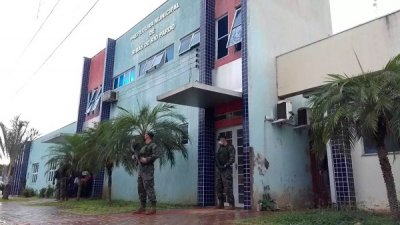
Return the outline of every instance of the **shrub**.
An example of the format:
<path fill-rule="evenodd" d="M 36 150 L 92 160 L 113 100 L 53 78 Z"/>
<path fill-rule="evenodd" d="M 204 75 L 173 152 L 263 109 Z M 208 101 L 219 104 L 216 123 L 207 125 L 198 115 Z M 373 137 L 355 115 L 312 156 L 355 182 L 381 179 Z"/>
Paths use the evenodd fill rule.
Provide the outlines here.
<path fill-rule="evenodd" d="M 46 196 L 46 190 L 48 189 L 44 188 L 41 188 L 39 192 L 39 197 L 41 198 L 45 198 Z"/>
<path fill-rule="evenodd" d="M 0 191 L 4 191 L 4 187 L 5 185 L 4 184 L 0 184 Z"/>
<path fill-rule="evenodd" d="M 54 197 L 53 196 L 54 192 L 54 188 L 53 187 L 49 185 L 46 190 L 46 198 Z"/>
<path fill-rule="evenodd" d="M 22 193 L 22 196 L 25 197 L 32 197 L 36 195 L 35 190 L 32 188 L 25 188 Z"/>

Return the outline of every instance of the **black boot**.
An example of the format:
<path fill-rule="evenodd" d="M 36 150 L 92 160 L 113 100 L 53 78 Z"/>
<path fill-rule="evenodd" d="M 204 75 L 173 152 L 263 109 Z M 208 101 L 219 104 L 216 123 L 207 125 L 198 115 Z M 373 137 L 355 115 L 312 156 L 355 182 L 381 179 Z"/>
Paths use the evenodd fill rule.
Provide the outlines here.
<path fill-rule="evenodd" d="M 147 215 L 151 215 L 156 214 L 156 203 L 154 202 L 152 203 L 151 204 L 151 210 L 150 210 L 145 214 Z"/>
<path fill-rule="evenodd" d="M 132 214 L 144 214 L 146 211 L 146 202 L 141 202 L 141 204 L 140 208 L 133 212 Z"/>

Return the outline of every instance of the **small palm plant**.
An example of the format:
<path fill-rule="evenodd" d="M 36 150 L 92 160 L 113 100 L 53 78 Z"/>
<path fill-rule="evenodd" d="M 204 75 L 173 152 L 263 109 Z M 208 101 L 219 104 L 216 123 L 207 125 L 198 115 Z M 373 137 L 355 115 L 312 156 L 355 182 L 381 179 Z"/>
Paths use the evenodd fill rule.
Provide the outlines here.
<path fill-rule="evenodd" d="M 376 144 L 379 161 L 386 186 L 387 196 L 393 217 L 400 218 L 399 204 L 391 167 L 388 157 L 388 150 L 385 144 L 385 139 L 390 136 L 394 137 L 398 142 L 400 138 L 400 54 L 387 63 L 384 69 L 375 72 L 367 73 L 355 77 L 351 77 L 340 75 L 329 75 L 330 79 L 326 84 L 315 91 L 310 99 L 312 111 L 312 146 L 313 150 L 318 151 L 324 150 L 327 142 L 339 134 L 349 146 L 353 146 L 361 137 L 373 139 Z"/>
<path fill-rule="evenodd" d="M 49 154 L 43 157 L 48 159 L 45 165 L 49 168 L 53 165 L 57 165 L 58 171 L 62 173 L 64 177 L 68 175 L 68 174 L 72 174 L 76 171 L 80 171 L 81 169 L 78 164 L 80 158 L 82 153 L 85 149 L 85 143 L 83 137 L 78 134 L 66 137 L 64 142 L 59 143 L 51 147 Z M 65 188 L 61 188 L 61 196 L 66 196 L 66 192 Z"/>
<path fill-rule="evenodd" d="M 111 203 L 112 181 L 112 174 L 114 166 L 123 166 L 127 172 L 131 174 L 136 169 L 136 165 L 131 157 L 132 153 L 128 150 L 129 140 L 124 140 L 125 137 L 121 135 L 121 131 L 114 125 L 113 121 L 104 121 L 97 124 L 93 127 L 83 132 L 82 136 L 85 142 L 85 149 L 82 153 L 79 162 L 80 167 L 90 168 L 91 171 L 98 172 L 105 168 L 108 179 L 108 194 L 109 200 Z"/>

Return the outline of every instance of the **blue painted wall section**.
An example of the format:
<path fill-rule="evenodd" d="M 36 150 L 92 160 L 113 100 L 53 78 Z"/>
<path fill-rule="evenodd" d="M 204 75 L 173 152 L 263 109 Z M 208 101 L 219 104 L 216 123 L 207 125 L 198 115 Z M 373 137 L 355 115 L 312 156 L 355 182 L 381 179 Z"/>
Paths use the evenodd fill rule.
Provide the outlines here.
<path fill-rule="evenodd" d="M 103 86 L 103 93 L 106 91 L 111 90 L 112 88 L 113 69 L 114 65 L 115 45 L 116 41 L 112 39 L 108 39 L 107 44 L 105 62 Z M 104 179 L 104 169 L 102 169 L 99 173 L 95 175 L 93 186 L 93 192 L 92 196 L 96 198 L 102 198 Z M 107 102 L 103 102 L 101 106 L 101 121 L 109 120 L 110 118 L 110 113 L 111 103 Z"/>
<path fill-rule="evenodd" d="M 252 204 L 251 191 L 251 166 L 251 150 L 250 143 L 249 120 L 248 94 L 248 59 L 247 36 L 247 0 L 242 0 L 241 4 L 242 6 L 242 48 L 241 52 L 242 56 L 242 98 L 243 106 L 242 104 L 243 112 L 243 144 L 245 157 L 244 160 L 244 209 L 251 209 Z"/>
<path fill-rule="evenodd" d="M 78 112 L 78 117 L 76 131 L 78 133 L 82 132 L 84 122 L 86 117 L 85 113 L 87 105 L 88 93 L 87 88 L 88 90 L 89 76 L 91 59 L 89 58 L 84 57 L 84 63 L 82 75 L 81 91 Z"/>
<path fill-rule="evenodd" d="M 105 61 L 104 77 L 103 86 L 103 93 L 109 90 L 112 90 L 113 80 L 114 57 L 115 53 L 115 47 L 116 41 L 112 39 L 108 39 L 107 42 L 106 54 Z M 110 109 L 111 103 L 105 102 L 102 103 L 101 116 L 101 121 L 110 119 Z"/>
<path fill-rule="evenodd" d="M 32 142 L 28 142 L 24 144 L 24 149 L 19 159 L 18 157 L 17 164 L 14 179 L 11 187 L 11 191 L 10 194 L 13 195 L 20 195 L 22 192 L 25 186 L 26 182 L 26 178 L 28 163 L 31 145 Z"/>
<path fill-rule="evenodd" d="M 332 160 L 334 180 L 336 193 L 336 199 L 337 207 L 341 208 L 343 207 L 347 207 L 356 208 L 356 202 L 354 182 L 352 163 L 351 154 L 351 148 L 349 143 L 346 144 L 344 140 L 342 135 L 338 135 L 337 137 L 330 141 L 331 150 L 332 154 Z"/>
<path fill-rule="evenodd" d="M 215 150 L 214 117 L 214 113 L 212 107 L 208 109 L 199 109 L 199 123 L 198 130 L 199 128 L 198 151 L 198 204 L 201 206 L 209 206 L 215 204 Z M 215 58 L 215 22 L 214 18 L 215 10 L 215 0 L 202 0 L 201 5 L 200 32 L 200 82 L 208 85 L 212 85 L 212 70 L 214 66 Z"/>

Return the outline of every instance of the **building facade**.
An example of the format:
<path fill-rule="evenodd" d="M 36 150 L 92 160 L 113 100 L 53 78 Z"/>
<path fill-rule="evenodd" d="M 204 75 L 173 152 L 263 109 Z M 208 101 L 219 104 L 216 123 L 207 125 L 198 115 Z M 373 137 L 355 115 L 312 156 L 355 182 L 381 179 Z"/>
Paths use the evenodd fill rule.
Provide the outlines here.
<path fill-rule="evenodd" d="M 379 176 L 376 156 L 366 157 L 359 149 L 343 155 L 343 146 L 334 140 L 328 146 L 328 155 L 326 162 L 329 194 L 325 196 L 321 187 L 320 162 L 310 153 L 308 129 L 298 126 L 299 112 L 307 106 L 307 100 L 303 94 L 315 87 L 321 85 L 320 78 L 326 74 L 334 72 L 346 65 L 344 53 L 348 53 L 348 43 L 364 35 L 367 31 L 381 29 L 376 21 L 331 37 L 331 28 L 329 0 L 305 0 L 295 4 L 291 1 L 273 0 L 169 0 L 117 39 L 108 39 L 105 48 L 91 58 L 84 58 L 78 118 L 76 124 L 67 126 L 79 133 L 97 122 L 116 118 L 121 112 L 120 108 L 135 112 L 141 104 L 153 106 L 160 102 L 175 103 L 179 112 L 186 116 L 188 133 L 191 140 L 187 143 L 189 154 L 188 160 L 178 157 L 174 168 L 155 169 L 156 191 L 160 202 L 195 204 L 202 206 L 215 205 L 215 153 L 217 149 L 216 138 L 223 132 L 236 149 L 236 160 L 233 166 L 234 194 L 237 207 L 252 209 L 268 193 L 282 209 L 315 205 L 321 198 L 339 204 L 362 204 L 369 208 L 386 208 L 385 203 L 383 182 L 377 184 L 377 191 L 367 191 L 362 187 L 374 178 L 367 176 L 364 170 L 374 165 L 374 176 Z M 136 175 L 131 176 L 122 168 L 114 168 L 112 194 L 115 199 L 137 200 Z M 398 24 L 395 19 L 389 19 L 388 36 L 365 41 L 365 46 L 358 46 L 364 51 L 371 42 L 380 41 L 389 44 L 398 32 Z M 103 195 L 107 178 L 103 173 L 95 174 L 94 195 L 98 197 Z M 37 169 L 33 166 L 38 160 L 34 142 L 31 151 L 27 177 L 29 181 Z M 291 110 L 287 120 L 279 120 L 281 112 L 278 105 L 282 102 L 291 102 Z M 326 64 L 334 56 L 341 62 L 334 64 Z M 349 168 L 349 173 L 339 175 L 338 169 Z M 319 68 L 309 65 L 321 61 Z M 392 57 L 398 49 L 386 54 Z"/>

